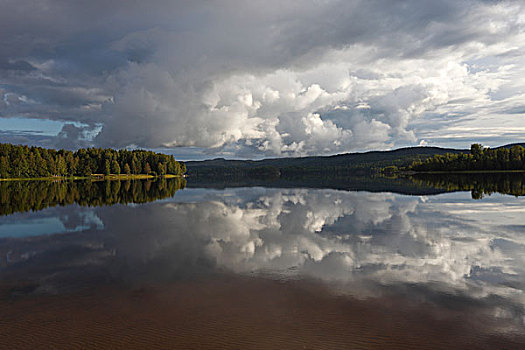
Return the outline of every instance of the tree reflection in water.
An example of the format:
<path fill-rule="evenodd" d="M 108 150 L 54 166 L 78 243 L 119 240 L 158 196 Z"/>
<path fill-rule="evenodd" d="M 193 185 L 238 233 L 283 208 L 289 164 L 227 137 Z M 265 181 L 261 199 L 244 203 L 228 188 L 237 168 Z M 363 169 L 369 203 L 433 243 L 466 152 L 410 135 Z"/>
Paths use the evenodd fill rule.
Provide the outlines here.
<path fill-rule="evenodd" d="M 177 190 L 185 188 L 187 181 L 183 178 L 174 178 L 166 179 L 162 178 L 156 181 L 147 180 L 105 181 L 10 181 L 0 182 L 0 215 L 8 215 L 18 212 L 37 211 L 49 207 L 76 204 L 83 206 L 98 206 L 133 203 L 145 203 L 174 196 Z"/>
<path fill-rule="evenodd" d="M 517 196 L 521 196 L 525 195 L 525 173 L 519 172 L 508 172 L 504 173 L 457 173 L 437 174 L 423 173 L 414 175 L 409 178 L 419 186 L 430 186 L 438 189 L 442 189 L 448 192 L 459 191 L 470 191 L 473 199 L 481 199 L 486 195 L 490 195 L 494 193 L 499 193 Z"/>

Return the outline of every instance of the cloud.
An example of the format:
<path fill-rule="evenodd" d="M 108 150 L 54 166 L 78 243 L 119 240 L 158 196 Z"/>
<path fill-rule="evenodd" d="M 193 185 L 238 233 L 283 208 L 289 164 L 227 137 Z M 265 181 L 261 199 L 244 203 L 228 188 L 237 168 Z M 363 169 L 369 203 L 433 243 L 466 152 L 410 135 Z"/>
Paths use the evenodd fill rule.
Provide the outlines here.
<path fill-rule="evenodd" d="M 56 147 L 66 149 L 74 149 L 80 147 L 87 147 L 90 143 L 90 132 L 92 132 L 92 128 L 85 125 L 77 126 L 73 124 L 67 123 L 62 126 L 62 127 L 56 138 L 54 138 Z"/>
<path fill-rule="evenodd" d="M 158 0 L 146 3 L 123 4 L 119 1 L 96 1 L 85 4 L 46 0 L 37 3 L 8 0 L 0 17 L 0 40 L 3 44 L 0 60 L 0 76 L 5 96 L 24 96 L 20 103 L 7 106 L 5 97 L 0 104 L 0 116 L 36 117 L 103 127 L 93 143 L 101 146 L 124 147 L 130 145 L 149 148 L 164 147 L 202 147 L 212 153 L 230 152 L 249 156 L 326 154 L 419 143 L 422 138 L 432 144 L 447 144 L 447 128 L 452 125 L 474 124 L 483 117 L 483 129 L 498 124 L 502 115 L 514 115 L 515 119 L 505 119 L 509 129 L 518 123 L 522 99 L 524 58 L 523 5 L 516 1 L 339 1 L 241 2 L 230 0 L 208 3 Z M 499 140 L 508 135 L 498 133 L 491 141 Z M 472 138 L 484 136 L 481 132 L 468 135 Z"/>
<path fill-rule="evenodd" d="M 7 107 L 7 101 L 5 91 L 4 89 L 0 89 L 0 112 Z"/>
<path fill-rule="evenodd" d="M 473 203 L 468 193 L 451 195 L 446 198 L 416 198 L 383 193 L 357 193 L 328 190 L 267 190 L 240 189 L 206 194 L 205 198 L 187 201 L 183 197 L 164 206 L 171 211 L 170 218 L 182 222 L 184 227 L 190 226 L 192 235 L 205 247 L 201 252 L 220 269 L 245 274 L 261 273 L 265 275 L 312 277 L 332 283 L 336 281 L 350 289 L 349 293 L 367 297 L 382 290 L 406 286 L 431 289 L 434 293 L 461 296 L 487 305 L 495 314 L 503 312 L 520 323 L 525 303 L 522 293 L 524 287 L 520 277 L 525 273 L 521 251 L 524 244 L 521 221 L 523 210 L 521 204 L 500 196 Z M 508 219 L 504 226 L 500 224 L 502 214 Z M 492 303 L 499 299 L 502 303 Z"/>

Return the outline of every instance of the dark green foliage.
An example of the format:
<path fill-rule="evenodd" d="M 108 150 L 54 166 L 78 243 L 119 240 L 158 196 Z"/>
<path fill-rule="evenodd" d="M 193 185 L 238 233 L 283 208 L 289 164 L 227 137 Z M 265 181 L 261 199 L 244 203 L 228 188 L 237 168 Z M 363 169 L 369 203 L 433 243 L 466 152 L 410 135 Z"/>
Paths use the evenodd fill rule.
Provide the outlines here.
<path fill-rule="evenodd" d="M 389 166 L 406 167 L 416 160 L 423 160 L 436 154 L 462 152 L 461 150 L 447 149 L 435 147 L 413 147 L 387 151 L 376 151 L 361 153 L 351 153 L 329 156 L 267 159 L 255 161 L 247 160 L 233 160 L 217 159 L 202 161 L 193 161 L 187 162 L 189 176 L 195 177 L 236 179 L 253 176 L 258 177 L 264 176 L 264 171 L 254 169 L 277 169 L 281 178 L 292 178 L 298 176 L 324 176 L 328 174 L 332 176 L 367 176 L 378 172 L 381 168 Z M 266 173 L 274 178 L 277 171 L 271 171 Z"/>
<path fill-rule="evenodd" d="M 141 174 L 143 170 L 149 173 L 153 173 L 150 164 L 155 164 L 155 172 L 161 175 L 169 174 L 174 175 L 182 175 L 185 171 L 184 164 L 175 160 L 173 156 L 142 150 L 118 150 L 97 148 L 81 149 L 74 152 L 65 150 L 58 150 L 8 144 L 0 144 L 0 178 L 30 178 L 64 176 L 88 176 L 92 174 L 120 174 L 122 170 L 127 174 Z"/>
<path fill-rule="evenodd" d="M 157 165 L 157 172 L 159 175 L 163 175 L 166 174 L 167 168 L 165 164 L 161 162 L 160 161 Z"/>
<path fill-rule="evenodd" d="M 119 164 L 117 160 L 114 159 L 112 162 L 111 169 L 112 173 L 115 174 L 119 175 L 121 173 L 121 169 Z"/>
<path fill-rule="evenodd" d="M 248 176 L 252 177 L 253 178 L 279 178 L 281 174 L 278 168 L 270 166 L 262 166 L 264 167 L 259 167 L 253 168 L 248 171 Z"/>
<path fill-rule="evenodd" d="M 2 178 L 6 178 L 10 175 L 9 174 L 10 167 L 8 163 L 7 157 L 3 156 L 0 159 L 0 177 Z"/>
<path fill-rule="evenodd" d="M 415 171 L 480 171 L 503 170 L 525 170 L 525 148 L 519 145 L 514 145 L 511 147 L 501 147 L 496 149 L 484 148 L 478 144 L 472 144 L 470 154 L 466 153 L 461 153 L 453 154 L 449 153 L 442 155 L 436 155 L 423 161 L 416 161 L 407 169 Z"/>
<path fill-rule="evenodd" d="M 111 173 L 111 168 L 109 159 L 106 159 L 105 162 L 104 171 L 104 175 L 110 175 Z"/>
<path fill-rule="evenodd" d="M 133 154 L 131 160 L 131 167 L 133 174 L 140 174 L 141 172 L 141 165 L 137 158 L 135 154 Z"/>
<path fill-rule="evenodd" d="M 187 181 L 183 178 L 172 178 L 170 179 L 160 179 L 156 181 L 145 180 L 81 181 L 6 181 L 0 182 L 0 215 L 7 215 L 17 212 L 35 211 L 58 205 L 62 206 L 75 203 L 84 206 L 98 206 L 133 203 L 143 203 L 174 196 L 177 190 L 185 188 Z"/>
<path fill-rule="evenodd" d="M 486 195 L 490 195 L 493 193 L 499 193 L 517 196 L 525 196 L 525 173 L 516 173 L 508 172 L 506 173 L 478 173 L 466 174 L 458 173 L 450 174 L 428 173 L 418 173 L 408 178 L 418 186 L 429 186 L 449 192 L 456 191 L 471 191 L 472 199 L 481 199 Z"/>
<path fill-rule="evenodd" d="M 398 167 L 394 165 L 390 165 L 392 166 L 388 166 L 382 169 L 381 170 L 382 173 L 387 176 L 395 176 L 399 171 Z"/>

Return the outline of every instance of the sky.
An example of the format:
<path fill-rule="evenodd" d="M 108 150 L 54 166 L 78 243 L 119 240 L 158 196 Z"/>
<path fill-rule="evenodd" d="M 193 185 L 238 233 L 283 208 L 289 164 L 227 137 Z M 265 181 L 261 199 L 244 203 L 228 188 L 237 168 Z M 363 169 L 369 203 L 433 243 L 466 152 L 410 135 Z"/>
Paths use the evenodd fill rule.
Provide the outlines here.
<path fill-rule="evenodd" d="M 492 146 L 525 141 L 525 4 L 521 1 L 459 0 L 389 0 L 189 1 L 167 0 L 136 1 L 108 0 L 77 1 L 55 0 L 0 0 L 0 142 L 72 149 L 81 147 L 144 148 L 170 153 L 183 160 L 221 157 L 258 159 L 268 157 L 321 155 L 422 145 L 467 148 L 474 142 Z"/>

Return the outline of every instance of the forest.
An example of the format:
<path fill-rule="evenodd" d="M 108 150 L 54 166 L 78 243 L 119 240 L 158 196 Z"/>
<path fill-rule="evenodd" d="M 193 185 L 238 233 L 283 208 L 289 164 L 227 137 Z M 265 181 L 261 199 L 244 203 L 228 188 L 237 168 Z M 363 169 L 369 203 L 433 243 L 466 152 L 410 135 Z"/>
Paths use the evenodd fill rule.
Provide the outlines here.
<path fill-rule="evenodd" d="M 29 178 L 89 176 L 93 174 L 108 175 L 118 175 L 122 174 L 131 175 L 145 174 L 154 176 L 175 175 L 182 175 L 187 171 L 184 163 L 176 161 L 173 156 L 144 150 L 120 150 L 97 148 L 80 149 L 76 151 L 59 150 L 0 143 L 0 178 Z"/>
<path fill-rule="evenodd" d="M 348 153 L 329 156 L 319 156 L 276 158 L 257 160 L 229 160 L 220 158 L 202 161 L 187 161 L 188 173 L 193 178 L 239 179 L 244 178 L 295 178 L 299 176 L 316 176 L 320 177 L 331 176 L 369 176 L 376 173 L 381 169 L 390 166 L 397 168 L 407 167 L 415 161 L 422 160 L 437 154 L 454 153 L 460 153 L 466 151 L 447 148 L 431 147 L 411 147 L 394 150 L 384 151 L 372 151 L 361 153 Z"/>
<path fill-rule="evenodd" d="M 471 145 L 470 153 L 448 153 L 441 155 L 438 154 L 424 160 L 414 161 L 407 169 L 418 172 L 439 171 L 485 171 L 518 170 L 525 170 L 525 148 L 520 145 L 514 145 L 510 147 L 500 147 L 495 149 L 485 148 L 479 144 Z"/>

